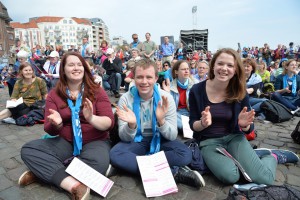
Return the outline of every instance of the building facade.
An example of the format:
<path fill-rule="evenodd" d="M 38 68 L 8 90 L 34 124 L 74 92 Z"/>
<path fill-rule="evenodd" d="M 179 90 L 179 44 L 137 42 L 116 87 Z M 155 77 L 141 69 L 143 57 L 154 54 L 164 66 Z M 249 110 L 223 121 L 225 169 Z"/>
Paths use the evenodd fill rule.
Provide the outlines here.
<path fill-rule="evenodd" d="M 82 18 L 70 17 L 72 18 L 64 17 L 57 17 L 46 16 L 40 17 L 30 18 L 28 23 L 10 22 L 11 26 L 15 29 L 15 37 L 26 43 L 28 47 L 32 48 L 38 44 L 44 47 L 47 45 L 52 45 L 54 48 L 61 45 L 64 50 L 68 50 L 72 45 L 78 48 L 82 45 L 82 40 L 83 36 L 89 36 L 89 43 L 97 48 L 99 43 L 99 39 L 105 38 L 104 30 L 99 29 L 97 35 L 94 40 L 94 35 L 93 26 L 90 20 Z"/>
<path fill-rule="evenodd" d="M 14 41 L 15 37 L 14 34 L 14 30 L 9 24 L 10 21 L 12 21 L 8 14 L 7 8 L 0 2 L 0 54 L 1 58 L 3 55 L 7 55 L 11 54 L 9 52 L 10 48 L 14 45 Z"/>
<path fill-rule="evenodd" d="M 89 19 L 92 24 L 92 30 L 93 44 L 93 48 L 96 49 L 100 49 L 100 46 L 102 41 L 105 40 L 109 43 L 110 43 L 109 33 L 108 28 L 102 19 L 98 18 L 92 18 L 90 19 Z"/>

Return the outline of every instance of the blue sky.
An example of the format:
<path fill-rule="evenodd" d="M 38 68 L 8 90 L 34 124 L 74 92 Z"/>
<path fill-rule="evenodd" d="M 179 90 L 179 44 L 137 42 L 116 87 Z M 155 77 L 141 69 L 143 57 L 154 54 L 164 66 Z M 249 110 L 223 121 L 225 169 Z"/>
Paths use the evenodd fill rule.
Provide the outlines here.
<path fill-rule="evenodd" d="M 116 36 L 123 36 L 130 43 L 132 33 L 137 33 L 142 41 L 146 40 L 144 36 L 146 32 L 152 33 L 152 38 L 156 43 L 160 43 L 160 36 L 167 35 L 173 35 L 178 41 L 180 30 L 203 29 L 209 29 L 208 43 L 209 49 L 214 51 L 219 48 L 224 47 L 231 47 L 237 50 L 237 43 L 240 42 L 242 47 L 247 46 L 263 46 L 264 43 L 268 43 L 272 48 L 276 48 L 278 43 L 288 45 L 292 40 L 296 45 L 300 45 L 300 0 L 250 0 L 246 1 L 240 0 L 173 0 L 175 1 L 164 0 L 56 0 L 47 1 L 41 0 L 2 0 L 1 2 L 7 7 L 9 15 L 14 21 L 23 22 L 28 22 L 29 17 L 42 16 L 53 16 L 89 18 L 98 17 L 104 20 L 108 27 L 111 37 Z M 192 6 L 197 5 L 197 26 L 193 24 Z"/>

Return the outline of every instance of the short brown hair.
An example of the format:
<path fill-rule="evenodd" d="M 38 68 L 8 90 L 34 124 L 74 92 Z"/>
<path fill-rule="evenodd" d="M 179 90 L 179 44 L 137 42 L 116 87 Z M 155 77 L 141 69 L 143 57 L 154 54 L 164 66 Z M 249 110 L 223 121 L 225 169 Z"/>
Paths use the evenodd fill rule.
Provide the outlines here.
<path fill-rule="evenodd" d="M 251 58 L 247 58 L 243 59 L 242 63 L 243 61 L 243 65 L 248 64 L 246 65 L 251 65 L 252 67 L 251 74 L 254 73 L 255 73 L 256 69 L 256 67 L 257 65 L 255 60 Z"/>
<path fill-rule="evenodd" d="M 19 68 L 19 73 L 22 77 L 23 79 L 24 77 L 22 73 L 21 73 L 24 68 L 30 66 L 33 72 L 32 78 L 36 77 L 35 76 L 35 72 L 33 67 L 30 63 L 26 62 L 22 64 L 21 64 Z"/>
<path fill-rule="evenodd" d="M 187 63 L 188 67 L 189 65 L 190 64 L 186 61 L 184 60 L 180 60 L 176 62 L 172 68 L 172 77 L 173 79 L 177 78 L 176 73 L 175 72 L 179 70 L 181 64 L 183 63 Z"/>
<path fill-rule="evenodd" d="M 246 79 L 244 71 L 244 67 L 243 67 L 241 59 L 238 53 L 234 50 L 230 48 L 223 48 L 216 52 L 212 59 L 210 63 L 209 75 L 209 79 L 212 80 L 215 78 L 214 70 L 214 66 L 217 59 L 222 53 L 228 54 L 233 56 L 234 60 L 235 63 L 234 63 L 236 71 L 235 75 L 232 77 L 226 89 L 226 99 L 225 101 L 229 103 L 234 102 L 239 102 L 245 97 L 246 93 Z"/>
<path fill-rule="evenodd" d="M 135 64 L 132 72 L 133 72 L 134 77 L 135 75 L 137 66 L 138 67 L 140 67 L 144 69 L 150 68 L 151 66 L 154 67 L 155 72 L 155 76 L 158 77 L 158 70 L 157 66 L 155 62 L 149 59 L 142 59 L 137 62 Z"/>

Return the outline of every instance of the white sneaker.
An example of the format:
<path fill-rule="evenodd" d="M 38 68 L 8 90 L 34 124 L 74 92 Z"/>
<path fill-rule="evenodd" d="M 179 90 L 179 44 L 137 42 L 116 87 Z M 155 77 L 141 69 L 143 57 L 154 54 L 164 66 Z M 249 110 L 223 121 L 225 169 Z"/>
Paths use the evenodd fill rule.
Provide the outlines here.
<path fill-rule="evenodd" d="M 293 115 L 300 110 L 300 107 L 297 107 L 297 109 L 293 111 L 290 112 L 293 114 Z"/>
<path fill-rule="evenodd" d="M 2 123 L 3 122 L 11 124 L 16 124 L 16 122 L 13 118 L 9 117 L 8 118 L 2 119 Z"/>

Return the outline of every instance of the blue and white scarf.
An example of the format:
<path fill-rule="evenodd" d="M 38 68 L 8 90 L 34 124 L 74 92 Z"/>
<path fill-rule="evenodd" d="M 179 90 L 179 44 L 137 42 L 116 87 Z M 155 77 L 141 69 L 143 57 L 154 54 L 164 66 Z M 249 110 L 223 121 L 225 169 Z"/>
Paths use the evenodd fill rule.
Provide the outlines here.
<path fill-rule="evenodd" d="M 153 135 L 151 143 L 150 148 L 149 154 L 153 154 L 159 152 L 160 150 L 160 134 L 156 126 L 157 122 L 156 115 L 156 109 L 161 98 L 158 90 L 158 87 L 155 83 L 154 87 L 153 98 L 153 104 L 152 123 L 152 129 Z M 143 138 L 141 130 L 140 108 L 141 99 L 138 92 L 137 88 L 135 86 L 131 89 L 134 97 L 133 107 L 133 111 L 136 117 L 137 127 L 137 132 L 134 139 L 134 142 L 141 142 Z"/>
<path fill-rule="evenodd" d="M 292 96 L 296 96 L 297 95 L 297 91 L 295 90 L 297 90 L 297 86 L 296 75 L 291 76 L 293 77 L 288 77 L 287 73 L 286 75 L 283 76 L 283 88 L 285 88 L 289 86 L 288 82 L 290 82 L 288 81 L 292 82 Z"/>
<path fill-rule="evenodd" d="M 69 97 L 67 100 L 69 108 L 70 108 L 72 117 L 72 121 L 73 139 L 73 155 L 75 156 L 80 155 L 80 151 L 82 150 L 82 133 L 79 115 L 80 109 L 82 102 L 82 96 L 84 89 L 84 85 L 82 85 L 81 92 L 79 93 L 75 103 L 75 106 L 70 98 L 70 92 L 68 88 L 67 87 L 66 91 Z"/>
<path fill-rule="evenodd" d="M 177 86 L 181 88 L 181 89 L 185 89 L 185 91 L 188 87 L 189 83 L 189 79 L 185 79 L 187 80 L 182 84 L 179 80 L 178 78 L 177 80 Z"/>

